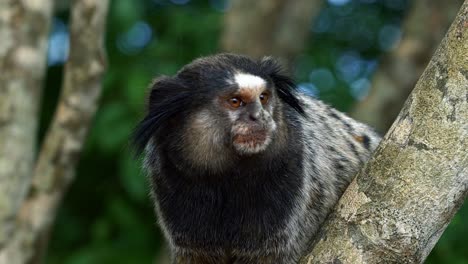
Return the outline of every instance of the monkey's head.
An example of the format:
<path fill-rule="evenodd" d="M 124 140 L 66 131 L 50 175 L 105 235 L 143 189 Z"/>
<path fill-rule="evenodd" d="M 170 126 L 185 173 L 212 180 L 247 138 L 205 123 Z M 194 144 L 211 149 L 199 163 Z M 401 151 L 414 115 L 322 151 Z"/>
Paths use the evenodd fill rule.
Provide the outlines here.
<path fill-rule="evenodd" d="M 134 138 L 138 150 L 141 151 L 147 147 L 164 151 L 178 164 L 182 164 L 192 168 L 199 168 L 215 170 L 221 169 L 237 160 L 256 155 L 265 155 L 269 149 L 274 149 L 287 142 L 287 130 L 284 120 L 285 108 L 303 114 L 303 110 L 295 94 L 295 86 L 291 79 L 282 74 L 279 64 L 269 57 L 256 61 L 243 56 L 228 54 L 220 54 L 214 56 L 198 59 L 182 68 L 174 77 L 160 77 L 153 82 L 149 98 L 147 114 L 135 131 Z"/>

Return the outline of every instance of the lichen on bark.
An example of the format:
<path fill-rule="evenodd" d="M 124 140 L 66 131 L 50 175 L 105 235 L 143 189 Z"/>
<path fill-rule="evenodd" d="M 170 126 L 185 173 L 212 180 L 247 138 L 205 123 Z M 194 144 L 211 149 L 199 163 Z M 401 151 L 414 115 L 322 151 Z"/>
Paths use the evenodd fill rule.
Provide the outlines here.
<path fill-rule="evenodd" d="M 26 194 L 27 189 L 30 183 L 36 150 L 37 116 L 39 107 L 42 83 L 45 72 L 46 62 L 47 39 L 52 11 L 52 2 L 45 0 L 28 1 L 10 0 L 0 1 L 0 138 L 0 252 L 10 237 L 15 227 L 15 217 Z"/>
<path fill-rule="evenodd" d="M 359 173 L 344 194 L 322 228 L 314 247 L 302 263 L 422 263 L 428 255 L 455 213 L 465 200 L 468 192 L 468 137 L 468 81 L 467 77 L 468 67 L 468 4 L 466 0 L 458 15 L 405 104 L 403 109 L 371 159 Z"/>

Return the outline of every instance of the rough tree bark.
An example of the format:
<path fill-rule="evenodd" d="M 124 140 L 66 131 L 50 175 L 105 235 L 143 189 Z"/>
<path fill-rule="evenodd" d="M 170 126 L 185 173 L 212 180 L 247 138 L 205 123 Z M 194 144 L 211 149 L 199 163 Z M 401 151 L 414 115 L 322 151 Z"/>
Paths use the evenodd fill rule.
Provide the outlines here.
<path fill-rule="evenodd" d="M 351 113 L 352 116 L 369 124 L 376 128 L 382 132 L 386 132 L 393 122 L 400 111 L 404 103 L 430 59 L 435 50 L 449 27 L 464 0 L 448 0 L 444 1 L 436 0 L 414 0 L 403 25 L 403 37 L 398 47 L 387 55 L 383 60 L 372 80 L 372 88 L 368 97 L 357 104 Z"/>
<path fill-rule="evenodd" d="M 0 264 L 33 263 L 40 262 L 49 229 L 55 217 L 55 212 L 66 189 L 74 177 L 74 171 L 92 118 L 97 108 L 97 103 L 101 90 L 101 79 L 104 72 L 105 62 L 103 47 L 103 41 L 105 33 L 105 22 L 108 0 L 75 0 L 72 6 L 71 25 L 71 47 L 69 59 L 65 67 L 64 86 L 54 118 L 47 134 L 34 170 L 25 171 L 33 176 L 28 195 L 14 219 L 16 226 L 13 232 L 0 251 Z M 25 92 L 21 94 L 15 94 L 19 101 L 24 96 L 33 96 L 34 105 L 39 96 Z M 29 119 L 37 118 L 35 112 Z M 12 172 L 8 177 L 14 177 Z M 18 129 L 14 132 L 23 132 Z M 35 25 L 35 21 L 29 24 Z"/>
<path fill-rule="evenodd" d="M 36 150 L 36 133 L 37 133 L 39 101 L 46 63 L 47 40 L 52 10 L 52 1 L 44 0 L 31 1 L 23 0 L 0 0 L 0 136 L 0 251 L 4 248 L 15 227 L 15 217 L 24 198 L 30 181 Z"/>
<path fill-rule="evenodd" d="M 341 198 L 334 211 L 324 225 L 314 247 L 302 263 L 419 263 L 423 262 L 468 194 L 468 57 L 468 1 L 465 1 L 458 15 L 406 103 L 402 111 L 372 158 L 360 172 Z"/>
<path fill-rule="evenodd" d="M 231 10 L 226 14 L 224 30 L 221 40 L 221 49 L 226 51 L 244 54 L 257 58 L 267 55 L 272 55 L 278 58 L 286 65 L 291 66 L 293 60 L 303 49 L 307 38 L 310 34 L 311 22 L 319 11 L 322 0 L 262 0 L 253 2 L 246 0 L 233 0 Z"/>

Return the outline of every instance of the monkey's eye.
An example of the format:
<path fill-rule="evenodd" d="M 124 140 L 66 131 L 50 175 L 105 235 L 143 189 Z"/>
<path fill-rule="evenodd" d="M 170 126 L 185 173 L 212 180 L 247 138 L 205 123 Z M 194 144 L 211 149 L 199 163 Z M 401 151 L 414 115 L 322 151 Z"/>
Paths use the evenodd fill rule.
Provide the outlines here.
<path fill-rule="evenodd" d="M 232 97 L 234 98 L 230 98 L 228 101 L 231 107 L 236 108 L 240 107 L 243 104 L 240 98 L 236 97 Z"/>
<path fill-rule="evenodd" d="M 262 104 L 266 104 L 268 101 L 269 97 L 267 93 L 262 93 L 259 97 L 260 101 Z"/>

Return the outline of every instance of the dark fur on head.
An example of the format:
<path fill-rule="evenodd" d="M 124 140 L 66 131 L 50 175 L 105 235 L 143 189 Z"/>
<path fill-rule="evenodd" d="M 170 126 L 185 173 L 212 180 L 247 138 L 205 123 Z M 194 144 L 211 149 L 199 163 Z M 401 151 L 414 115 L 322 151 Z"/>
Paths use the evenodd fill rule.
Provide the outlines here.
<path fill-rule="evenodd" d="M 282 68 L 274 59 L 267 57 L 259 61 L 253 61 L 247 57 L 230 54 L 220 54 L 215 56 L 198 59 L 184 67 L 173 77 L 161 77 L 155 80 L 152 84 L 148 104 L 147 116 L 142 120 L 133 133 L 133 142 L 138 154 L 142 152 L 152 137 L 160 135 L 161 131 L 166 131 L 170 119 L 176 116 L 186 116 L 188 111 L 192 111 L 205 101 L 210 100 L 216 93 L 217 87 L 213 87 L 212 82 L 220 83 L 224 82 L 227 75 L 233 74 L 235 70 L 241 70 L 264 78 L 274 83 L 279 98 L 302 115 L 304 111 L 299 101 L 295 96 L 296 86 L 292 80 L 284 74 Z"/>

